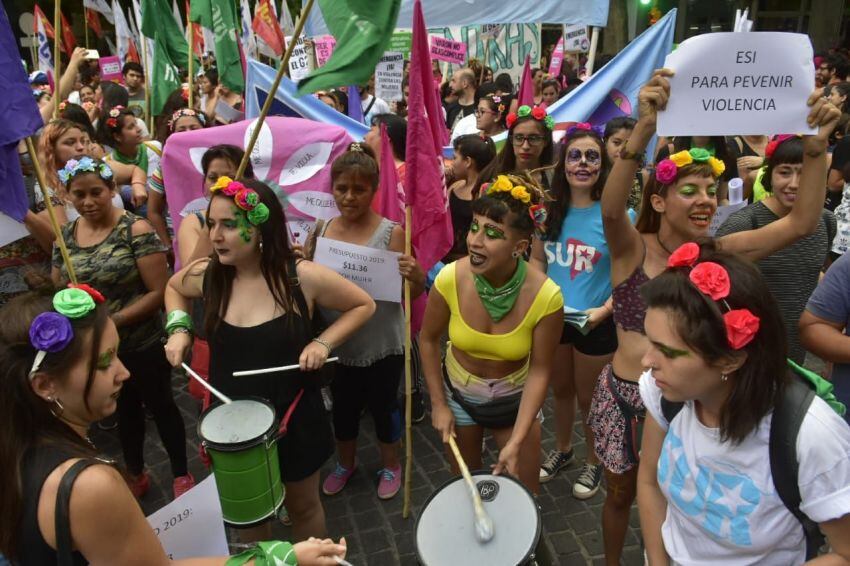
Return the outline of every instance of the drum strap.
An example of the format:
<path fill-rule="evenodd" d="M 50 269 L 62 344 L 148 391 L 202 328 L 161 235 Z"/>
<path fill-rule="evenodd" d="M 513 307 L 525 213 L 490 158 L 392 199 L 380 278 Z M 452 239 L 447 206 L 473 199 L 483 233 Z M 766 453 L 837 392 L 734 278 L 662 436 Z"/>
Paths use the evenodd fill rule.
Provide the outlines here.
<path fill-rule="evenodd" d="M 61 479 L 57 494 L 55 508 L 55 529 L 57 566 L 72 566 L 74 562 L 70 524 L 70 500 L 73 484 L 81 472 L 88 467 L 102 462 L 92 459 L 82 459 L 73 464 L 65 473 Z"/>
<path fill-rule="evenodd" d="M 279 436 L 285 436 L 287 432 L 288 427 L 288 423 L 297 406 L 301 399 L 304 393 L 304 389 L 302 387 L 296 395 L 293 401 L 287 409 L 281 421 L 279 429 Z"/>

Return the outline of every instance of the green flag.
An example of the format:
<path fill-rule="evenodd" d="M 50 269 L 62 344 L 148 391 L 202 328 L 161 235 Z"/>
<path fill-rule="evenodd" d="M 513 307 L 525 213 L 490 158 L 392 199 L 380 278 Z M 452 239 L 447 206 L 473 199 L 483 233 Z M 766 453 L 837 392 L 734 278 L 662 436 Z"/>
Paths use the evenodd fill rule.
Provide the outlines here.
<path fill-rule="evenodd" d="M 324 66 L 312 72 L 298 83 L 298 93 L 301 94 L 353 84 L 366 84 L 388 45 L 397 21 L 401 0 L 319 0 L 319 4 L 328 29 L 337 41 L 333 54 Z"/>
<path fill-rule="evenodd" d="M 157 34 L 162 35 L 163 43 L 172 62 L 183 68 L 188 67 L 188 56 L 189 50 L 186 38 L 175 18 L 168 0 L 141 0 L 142 19 L 140 32 L 148 38 L 155 38 Z"/>
<path fill-rule="evenodd" d="M 241 20 L 237 17 L 236 4 L 233 0 L 192 0 L 189 19 L 213 31 L 215 38 L 215 56 L 220 82 L 230 90 L 240 93 L 244 92 L 244 79 L 237 32 L 241 27 Z"/>
<path fill-rule="evenodd" d="M 155 32 L 155 44 L 153 57 L 152 74 L 154 78 L 151 82 L 152 89 L 151 94 L 151 111 L 154 116 L 160 115 L 167 98 L 172 92 L 181 87 L 181 81 L 178 72 L 169 55 L 163 33 Z"/>

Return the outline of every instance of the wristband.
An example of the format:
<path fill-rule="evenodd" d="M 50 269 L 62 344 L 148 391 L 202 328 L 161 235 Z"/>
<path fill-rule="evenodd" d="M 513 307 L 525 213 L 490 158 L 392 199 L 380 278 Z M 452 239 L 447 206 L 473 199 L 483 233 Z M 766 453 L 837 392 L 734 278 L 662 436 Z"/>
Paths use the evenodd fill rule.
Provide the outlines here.
<path fill-rule="evenodd" d="M 312 342 L 316 342 L 320 344 L 326 348 L 329 356 L 331 353 L 332 349 L 331 345 L 327 342 L 319 338 L 314 338 L 310 341 Z"/>
<path fill-rule="evenodd" d="M 182 310 L 175 310 L 168 313 L 166 321 L 165 329 L 169 336 L 175 332 L 178 328 L 182 328 L 191 333 L 193 329 L 193 325 L 191 317 L 188 313 Z"/>
<path fill-rule="evenodd" d="M 640 158 L 643 152 L 638 152 L 630 151 L 624 147 L 619 151 L 619 158 L 623 160 L 631 160 L 638 161 Z"/>

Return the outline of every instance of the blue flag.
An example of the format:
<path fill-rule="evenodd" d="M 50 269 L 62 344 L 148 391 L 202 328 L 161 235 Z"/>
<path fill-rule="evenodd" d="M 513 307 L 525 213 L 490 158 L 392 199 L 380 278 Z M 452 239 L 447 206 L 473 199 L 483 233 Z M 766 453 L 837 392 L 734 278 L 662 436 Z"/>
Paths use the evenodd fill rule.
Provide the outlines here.
<path fill-rule="evenodd" d="M 33 134 L 44 125 L 33 95 L 5 9 L 0 5 L 0 75 L 4 80 L 3 94 L 0 98 L 0 123 L 4 124 L 0 131 L 0 211 L 22 223 L 28 209 L 28 200 L 21 170 L 17 147 L 20 140 Z"/>
<path fill-rule="evenodd" d="M 270 115 L 304 118 L 344 128 L 353 139 L 361 141 L 370 128 L 362 123 L 354 120 L 322 102 L 316 97 L 311 95 L 298 97 L 296 93 L 297 85 L 287 77 L 283 77 L 270 109 Z M 245 96 L 245 112 L 247 120 L 258 117 L 268 95 L 277 72 L 272 68 L 250 58 L 248 65 Z"/>

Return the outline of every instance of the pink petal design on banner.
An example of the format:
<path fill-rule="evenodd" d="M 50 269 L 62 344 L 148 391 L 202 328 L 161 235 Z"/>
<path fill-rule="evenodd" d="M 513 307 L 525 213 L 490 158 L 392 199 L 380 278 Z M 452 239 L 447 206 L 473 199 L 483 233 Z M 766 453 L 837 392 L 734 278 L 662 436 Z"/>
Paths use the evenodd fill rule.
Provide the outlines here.
<path fill-rule="evenodd" d="M 324 168 L 327 164 L 334 146 L 327 142 L 317 142 L 302 146 L 295 151 L 287 160 L 282 169 L 279 182 L 280 186 L 291 186 L 305 181 L 311 178 Z"/>

